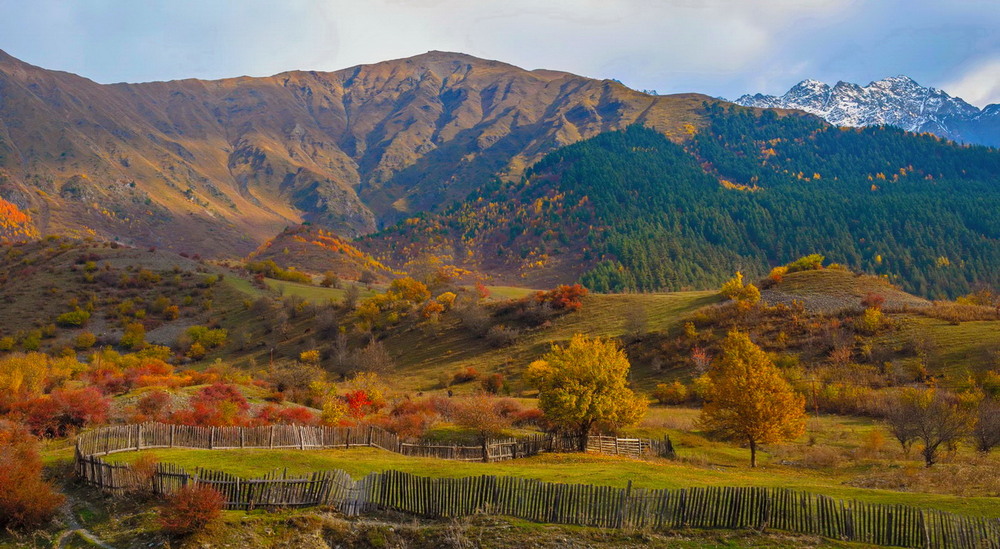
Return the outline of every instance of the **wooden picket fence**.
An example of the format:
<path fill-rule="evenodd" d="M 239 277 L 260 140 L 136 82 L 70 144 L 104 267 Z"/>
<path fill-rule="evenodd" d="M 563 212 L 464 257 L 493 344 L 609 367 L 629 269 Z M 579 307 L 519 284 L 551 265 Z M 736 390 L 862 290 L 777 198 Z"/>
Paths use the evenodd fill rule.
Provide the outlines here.
<path fill-rule="evenodd" d="M 580 439 L 576 436 L 544 434 L 518 438 L 490 439 L 476 445 L 425 443 L 406 443 L 394 434 L 375 426 L 347 427 L 321 427 L 286 425 L 276 425 L 256 427 L 201 427 L 153 423 L 108 426 L 79 434 L 77 441 L 77 451 L 84 456 L 106 455 L 118 452 L 157 448 L 220 449 L 250 448 L 255 449 L 294 449 L 349 448 L 353 446 L 375 447 L 408 456 L 425 457 L 465 461 L 492 462 L 533 456 L 543 452 L 569 452 L 578 450 Z M 635 457 L 650 456 L 673 457 L 673 449 L 668 440 L 660 441 L 645 439 L 616 439 L 612 437 L 588 437 L 587 451 Z"/>
<path fill-rule="evenodd" d="M 224 495 L 227 509 L 264 509 L 320 505 L 332 507 L 350 516 L 385 509 L 434 518 L 467 516 L 480 513 L 503 515 L 534 521 L 611 528 L 677 529 L 681 528 L 774 529 L 871 544 L 942 549 L 1000 549 L 1000 519 L 969 518 L 938 511 L 851 501 L 840 501 L 824 496 L 782 489 L 755 487 L 710 487 L 673 490 L 635 488 L 630 481 L 626 488 L 573 484 L 561 484 L 511 477 L 483 476 L 452 479 L 423 477 L 396 471 L 372 473 L 355 482 L 343 471 L 324 471 L 301 476 L 274 473 L 259 478 L 244 479 L 220 472 L 199 470 L 191 474 L 175 466 L 160 463 L 153 472 L 144 475 L 127 465 L 106 463 L 101 457 L 77 455 L 77 471 L 87 482 L 113 493 L 146 491 L 165 496 L 188 484 L 210 485 Z"/>

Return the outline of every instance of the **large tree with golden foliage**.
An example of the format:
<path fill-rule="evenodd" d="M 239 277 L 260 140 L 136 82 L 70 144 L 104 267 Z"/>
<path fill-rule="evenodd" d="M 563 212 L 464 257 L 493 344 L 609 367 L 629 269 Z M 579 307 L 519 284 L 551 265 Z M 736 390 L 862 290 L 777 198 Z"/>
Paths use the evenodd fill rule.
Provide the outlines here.
<path fill-rule="evenodd" d="M 704 429 L 717 433 L 731 440 L 747 441 L 751 451 L 751 467 L 756 467 L 756 452 L 758 444 L 777 442 L 801 436 L 805 427 L 805 398 L 795 393 L 766 354 L 745 333 L 734 331 L 729 333 L 722 345 L 722 351 L 708 374 L 711 381 L 699 422 Z"/>
<path fill-rule="evenodd" d="M 576 334 L 567 346 L 553 346 L 551 351 L 529 366 L 526 376 L 527 381 L 539 389 L 539 406 L 547 418 L 556 424 L 579 435 L 581 450 L 585 450 L 586 438 L 596 422 L 607 422 L 617 427 L 635 424 L 645 415 L 647 403 L 626 385 L 630 363 L 617 342 Z"/>

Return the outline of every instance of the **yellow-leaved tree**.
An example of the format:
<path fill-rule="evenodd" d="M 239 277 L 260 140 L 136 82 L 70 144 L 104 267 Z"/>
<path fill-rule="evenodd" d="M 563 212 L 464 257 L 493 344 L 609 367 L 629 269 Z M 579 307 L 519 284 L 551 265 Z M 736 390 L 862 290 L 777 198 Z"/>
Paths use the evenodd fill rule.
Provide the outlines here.
<path fill-rule="evenodd" d="M 805 398 L 796 394 L 764 351 L 755 344 L 746 333 L 731 331 L 722 344 L 720 353 L 708 374 L 710 383 L 705 396 L 706 401 L 699 419 L 701 428 L 717 433 L 727 439 L 746 441 L 751 449 L 751 467 L 756 467 L 756 452 L 758 444 L 779 442 L 800 436 L 805 430 Z"/>
<path fill-rule="evenodd" d="M 595 423 L 606 422 L 618 428 L 635 424 L 645 416 L 647 402 L 628 387 L 627 381 L 630 364 L 624 352 L 615 341 L 576 334 L 567 346 L 553 346 L 552 350 L 529 366 L 525 379 L 539 390 L 539 406 L 549 420 L 564 429 L 579 434 L 581 451 L 585 450 L 587 437 Z"/>

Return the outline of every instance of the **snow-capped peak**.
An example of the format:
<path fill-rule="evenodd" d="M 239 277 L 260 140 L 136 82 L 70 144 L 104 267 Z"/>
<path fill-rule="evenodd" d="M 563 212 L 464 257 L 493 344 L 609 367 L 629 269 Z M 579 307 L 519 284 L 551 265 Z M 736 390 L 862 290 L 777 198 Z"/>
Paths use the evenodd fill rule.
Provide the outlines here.
<path fill-rule="evenodd" d="M 953 97 L 938 89 L 922 86 L 908 76 L 900 75 L 874 81 L 865 86 L 841 81 L 832 86 L 813 79 L 802 80 L 782 96 L 775 96 L 758 94 L 741 96 L 733 102 L 750 107 L 797 109 L 817 115 L 836 125 L 845 126 L 891 125 L 910 131 L 921 132 L 928 131 L 951 139 L 962 140 L 961 131 L 951 129 L 951 125 L 961 125 L 978 117 L 982 111 L 959 98 Z"/>

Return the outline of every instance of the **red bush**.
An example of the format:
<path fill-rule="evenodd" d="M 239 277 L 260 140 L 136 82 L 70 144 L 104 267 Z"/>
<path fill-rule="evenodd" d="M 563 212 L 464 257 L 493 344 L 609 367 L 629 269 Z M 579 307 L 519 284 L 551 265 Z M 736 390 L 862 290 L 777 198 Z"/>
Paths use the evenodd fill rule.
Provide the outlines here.
<path fill-rule="evenodd" d="M 176 412 L 171 416 L 174 422 L 186 425 L 211 426 L 224 426 L 243 425 L 249 422 L 247 414 L 250 408 L 249 403 L 237 387 L 233 385 L 218 382 L 202 389 L 190 399 L 190 408 Z"/>
<path fill-rule="evenodd" d="M 481 386 L 484 391 L 491 394 L 498 394 L 503 389 L 504 383 L 504 376 L 499 373 L 494 373 L 482 379 Z"/>
<path fill-rule="evenodd" d="M 265 425 L 274 424 L 310 425 L 315 424 L 317 419 L 314 413 L 305 407 L 299 406 L 292 406 L 283 408 L 270 404 L 260 409 L 255 417 L 258 423 Z"/>
<path fill-rule="evenodd" d="M 316 417 L 314 413 L 307 408 L 300 406 L 291 406 L 281 409 L 278 413 L 279 421 L 286 424 L 305 425 L 310 425 L 316 423 Z"/>
<path fill-rule="evenodd" d="M 535 426 L 544 427 L 544 414 L 540 409 L 535 408 L 531 409 L 526 409 L 519 412 L 515 413 L 513 420 L 513 425 L 518 427 L 529 426 Z"/>
<path fill-rule="evenodd" d="M 418 413 L 408 413 L 404 414 L 390 415 L 379 420 L 379 425 L 389 431 L 404 439 L 418 439 L 424 436 L 436 420 L 438 416 L 436 414 Z"/>
<path fill-rule="evenodd" d="M 574 311 L 579 310 L 582 306 L 582 298 L 588 294 L 588 290 L 580 284 L 572 285 L 560 285 L 550 291 L 537 292 L 535 295 L 535 300 L 540 303 L 549 303 L 553 309 L 560 310 Z"/>
<path fill-rule="evenodd" d="M 358 419 L 363 417 L 372 410 L 374 404 L 367 393 L 363 390 L 356 390 L 345 395 L 344 397 L 348 407 L 349 413 L 354 417 Z"/>
<path fill-rule="evenodd" d="M 215 383 L 202 389 L 192 398 L 192 403 L 200 403 L 212 405 L 224 402 L 229 402 L 235 405 L 241 410 L 245 411 L 249 409 L 250 405 L 240 390 L 235 385 L 219 382 Z"/>
<path fill-rule="evenodd" d="M 866 308 L 881 309 L 885 301 L 885 297 L 883 295 L 872 293 L 868 293 L 862 301 L 861 304 Z"/>
<path fill-rule="evenodd" d="M 171 397 L 166 391 L 151 391 L 140 398 L 137 403 L 135 412 L 132 421 L 138 423 L 149 421 L 160 421 L 166 418 L 169 414 L 171 403 Z"/>
<path fill-rule="evenodd" d="M 42 479 L 42 464 L 38 449 L 37 441 L 21 428 L 0 421 L 0 529 L 30 527 L 42 525 L 50 519 L 62 503 L 64 497 L 57 493 L 52 485 Z"/>
<path fill-rule="evenodd" d="M 57 389 L 51 393 L 28 402 L 24 405 L 26 421 L 32 432 L 38 436 L 64 437 L 71 431 L 78 430 L 86 425 L 102 423 L 106 421 L 111 401 L 93 386 L 81 389 Z"/>
<path fill-rule="evenodd" d="M 106 395 L 118 395 L 127 392 L 131 386 L 121 370 L 114 366 L 106 366 L 93 369 L 86 373 L 85 377 L 91 386 L 96 388 Z"/>
<path fill-rule="evenodd" d="M 467 367 L 460 370 L 453 375 L 453 383 L 457 384 L 469 382 L 473 381 L 479 377 L 479 373 L 474 367 Z"/>
<path fill-rule="evenodd" d="M 168 498 L 167 502 L 161 507 L 159 520 L 162 528 L 165 532 L 176 535 L 186 535 L 199 531 L 220 517 L 225 501 L 221 493 L 211 487 L 203 485 L 189 485 L 182 488 Z"/>

